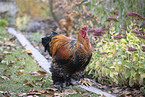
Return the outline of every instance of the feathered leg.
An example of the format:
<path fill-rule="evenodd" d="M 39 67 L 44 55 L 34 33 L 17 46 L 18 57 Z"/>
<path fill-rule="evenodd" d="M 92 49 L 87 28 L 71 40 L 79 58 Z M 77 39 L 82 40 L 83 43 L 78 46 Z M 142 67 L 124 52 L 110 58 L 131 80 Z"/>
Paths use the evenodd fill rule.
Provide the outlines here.
<path fill-rule="evenodd" d="M 81 78 L 84 78 L 84 70 L 79 70 L 81 71 L 78 71 L 71 75 L 73 76 L 70 76 L 74 79 L 79 81 Z"/>
<path fill-rule="evenodd" d="M 60 89 L 60 91 L 65 87 L 71 84 L 71 81 L 69 75 L 65 72 L 66 71 L 62 69 L 64 69 L 63 66 L 57 63 L 52 63 L 51 68 L 50 69 L 52 73 L 52 77 L 53 83 L 56 88 L 58 88 L 59 91 Z"/>
<path fill-rule="evenodd" d="M 64 87 L 63 84 L 65 82 L 64 75 L 62 71 L 62 69 L 59 64 L 55 63 L 52 63 L 51 66 L 50 70 L 52 73 L 52 77 L 53 83 L 56 88 L 59 88 L 57 89 L 61 91 L 63 88 Z"/>

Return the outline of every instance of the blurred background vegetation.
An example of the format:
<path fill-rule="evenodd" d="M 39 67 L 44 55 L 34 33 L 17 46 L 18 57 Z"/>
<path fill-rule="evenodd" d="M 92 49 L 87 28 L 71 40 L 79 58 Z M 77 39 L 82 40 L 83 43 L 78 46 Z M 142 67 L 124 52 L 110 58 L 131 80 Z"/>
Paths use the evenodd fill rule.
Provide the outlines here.
<path fill-rule="evenodd" d="M 94 79 L 98 82 L 104 84 L 117 86 L 121 86 L 125 85 L 129 87 L 138 87 L 143 92 L 145 92 L 145 33 L 145 4 L 144 0 L 58 0 L 9 0 L 17 8 L 14 10 L 17 10 L 14 15 L 10 15 L 7 11 L 2 12 L 0 19 L 4 19 L 9 22 L 4 25 L 15 26 L 19 30 L 26 32 L 33 32 L 29 38 L 32 38 L 37 44 L 41 44 L 41 37 L 48 34 L 52 31 L 58 31 L 59 24 L 58 23 L 62 18 L 66 18 L 67 15 L 73 18 L 73 29 L 72 27 L 74 38 L 79 28 L 85 25 L 88 25 L 90 30 L 89 34 L 91 39 L 91 41 L 93 48 L 93 57 L 89 65 L 86 70 L 86 74 L 90 77 Z M 10 21 L 9 17 L 13 17 L 15 19 L 12 21 Z M 5 21 L 1 20 L 0 25 Z M 95 33 L 103 33 L 100 35 Z M 105 33 L 100 32 L 105 30 Z M 129 15 L 134 13 L 136 15 Z"/>

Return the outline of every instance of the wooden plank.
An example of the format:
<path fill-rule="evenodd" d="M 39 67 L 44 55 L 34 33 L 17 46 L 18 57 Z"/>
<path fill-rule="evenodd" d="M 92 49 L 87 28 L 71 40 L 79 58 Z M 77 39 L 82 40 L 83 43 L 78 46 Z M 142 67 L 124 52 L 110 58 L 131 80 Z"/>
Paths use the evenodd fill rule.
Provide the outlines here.
<path fill-rule="evenodd" d="M 17 38 L 23 47 L 27 50 L 31 50 L 32 51 L 32 55 L 34 58 L 42 68 L 43 68 L 49 73 L 51 73 L 49 69 L 50 67 L 50 61 L 49 63 L 47 59 L 46 61 L 46 58 L 36 49 L 35 49 L 25 37 L 25 35 L 24 37 L 21 33 L 15 32 L 17 31 L 13 28 L 9 28 L 8 31 L 8 32 L 16 37 L 17 37 Z"/>
<path fill-rule="evenodd" d="M 13 28 L 9 28 L 8 31 L 9 33 L 17 37 L 17 38 L 20 42 L 23 47 L 27 50 L 31 50 L 32 51 L 32 55 L 34 58 L 38 63 L 41 67 L 49 73 L 51 73 L 49 69 L 50 68 L 50 64 L 52 63 L 48 62 L 48 60 L 46 60 L 46 59 L 38 50 L 34 48 L 26 38 L 20 33 L 16 32 L 17 31 Z M 97 94 L 101 94 L 103 97 L 103 95 L 107 97 L 116 97 L 116 96 L 105 92 L 97 88 L 89 86 L 81 85 L 77 85 L 80 87 L 86 90 Z"/>

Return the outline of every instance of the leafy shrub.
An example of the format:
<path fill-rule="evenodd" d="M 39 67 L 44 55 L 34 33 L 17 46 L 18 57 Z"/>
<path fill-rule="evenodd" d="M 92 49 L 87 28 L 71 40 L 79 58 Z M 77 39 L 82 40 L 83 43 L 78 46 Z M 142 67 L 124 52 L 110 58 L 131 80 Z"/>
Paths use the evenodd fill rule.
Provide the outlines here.
<path fill-rule="evenodd" d="M 132 21 L 130 18 L 131 23 L 125 28 L 120 31 L 119 32 L 114 29 L 117 29 L 117 27 L 115 26 L 118 21 L 111 17 L 109 22 L 111 26 L 110 26 L 109 30 L 106 35 L 103 35 L 101 40 L 97 44 L 95 50 L 96 48 L 96 50 L 93 55 L 93 59 L 91 64 L 87 67 L 87 70 L 88 74 L 93 76 L 97 81 L 105 84 L 106 82 L 107 84 L 109 83 L 113 85 L 126 85 L 131 87 L 136 86 L 141 86 L 145 85 L 145 34 L 144 30 L 145 32 L 144 26 L 142 29 L 141 25 L 143 25 L 143 22 L 145 18 L 140 15 L 139 14 L 135 16 L 131 16 L 128 14 L 132 19 Z M 127 31 L 126 29 L 127 27 Z"/>
<path fill-rule="evenodd" d="M 7 21 L 3 19 L 1 19 L 0 22 L 0 26 L 4 27 L 9 25 L 8 21 Z"/>

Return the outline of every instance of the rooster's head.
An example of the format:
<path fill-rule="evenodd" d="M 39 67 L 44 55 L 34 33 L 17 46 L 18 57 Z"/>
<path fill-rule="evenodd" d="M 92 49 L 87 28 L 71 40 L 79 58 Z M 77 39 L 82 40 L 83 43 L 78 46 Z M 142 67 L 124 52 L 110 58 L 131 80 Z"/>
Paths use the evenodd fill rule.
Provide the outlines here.
<path fill-rule="evenodd" d="M 87 25 L 83 27 L 82 26 L 81 31 L 82 37 L 85 38 L 87 37 L 87 33 L 88 27 Z"/>

